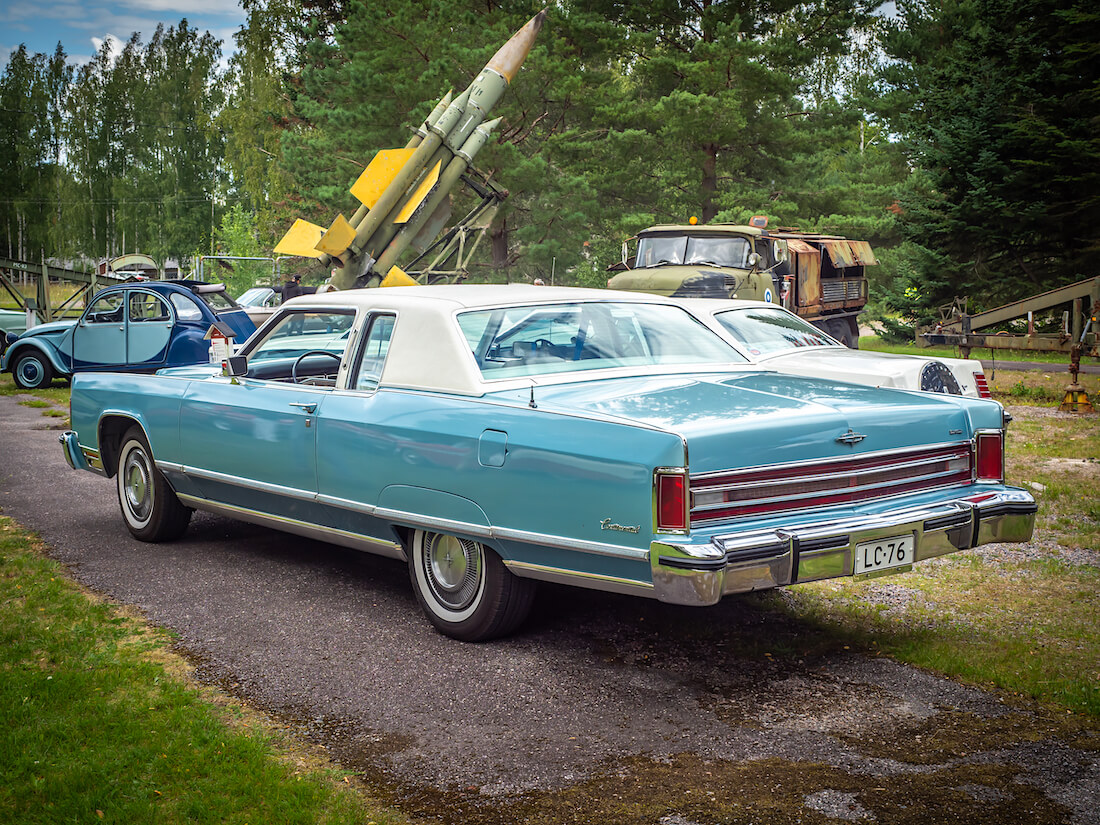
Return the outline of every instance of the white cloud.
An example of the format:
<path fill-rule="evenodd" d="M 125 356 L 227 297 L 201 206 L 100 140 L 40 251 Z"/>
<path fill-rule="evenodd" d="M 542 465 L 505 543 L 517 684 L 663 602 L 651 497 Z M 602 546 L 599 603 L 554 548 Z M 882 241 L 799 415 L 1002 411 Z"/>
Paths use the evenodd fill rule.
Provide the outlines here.
<path fill-rule="evenodd" d="M 91 37 L 90 39 L 96 53 L 100 51 L 106 42 L 109 47 L 109 59 L 112 64 L 118 58 L 122 51 L 124 44 L 119 38 L 112 34 L 108 33 L 105 38 Z"/>

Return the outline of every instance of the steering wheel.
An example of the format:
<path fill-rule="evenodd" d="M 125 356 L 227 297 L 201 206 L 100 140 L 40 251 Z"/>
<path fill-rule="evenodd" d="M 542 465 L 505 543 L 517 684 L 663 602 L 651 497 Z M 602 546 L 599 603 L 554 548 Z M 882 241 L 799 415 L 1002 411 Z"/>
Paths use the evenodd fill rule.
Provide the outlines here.
<path fill-rule="evenodd" d="M 538 338 L 533 342 L 536 350 L 541 349 L 553 350 L 554 344 L 550 340 L 543 338 Z"/>
<path fill-rule="evenodd" d="M 297 374 L 298 368 L 302 361 L 308 357 L 318 355 L 334 358 L 338 363 L 343 360 L 341 355 L 328 350 L 311 350 L 303 353 L 297 357 L 292 367 L 291 377 L 292 383 L 300 383 Z"/>

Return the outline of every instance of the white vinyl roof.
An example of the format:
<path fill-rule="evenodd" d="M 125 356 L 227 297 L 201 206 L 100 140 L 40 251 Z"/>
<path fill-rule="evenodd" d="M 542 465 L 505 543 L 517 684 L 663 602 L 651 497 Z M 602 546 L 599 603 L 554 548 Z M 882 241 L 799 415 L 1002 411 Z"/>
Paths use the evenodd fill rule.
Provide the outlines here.
<path fill-rule="evenodd" d="M 380 385 L 394 388 L 437 391 L 477 396 L 491 390 L 542 383 L 546 379 L 534 378 L 485 381 L 455 318 L 459 312 L 483 308 L 565 302 L 601 302 L 658 304 L 682 306 L 680 302 L 659 296 L 614 290 L 524 285 L 460 285 L 414 286 L 344 290 L 300 296 L 287 302 L 283 307 L 329 309 L 354 308 L 361 316 L 369 312 L 392 312 L 398 316 Z M 563 374 L 549 381 L 566 380 L 567 376 Z"/>

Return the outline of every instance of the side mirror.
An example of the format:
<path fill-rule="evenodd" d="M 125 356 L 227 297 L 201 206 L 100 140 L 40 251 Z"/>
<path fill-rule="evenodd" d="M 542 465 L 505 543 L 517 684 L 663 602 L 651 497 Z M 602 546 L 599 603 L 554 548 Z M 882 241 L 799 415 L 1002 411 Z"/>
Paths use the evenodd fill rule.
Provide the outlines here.
<path fill-rule="evenodd" d="M 227 374 L 232 377 L 239 377 L 246 376 L 248 371 L 247 357 L 242 355 L 232 355 L 227 358 Z"/>
<path fill-rule="evenodd" d="M 629 267 L 628 261 L 629 257 L 628 242 L 624 241 L 621 248 L 621 260 L 624 266 Z"/>

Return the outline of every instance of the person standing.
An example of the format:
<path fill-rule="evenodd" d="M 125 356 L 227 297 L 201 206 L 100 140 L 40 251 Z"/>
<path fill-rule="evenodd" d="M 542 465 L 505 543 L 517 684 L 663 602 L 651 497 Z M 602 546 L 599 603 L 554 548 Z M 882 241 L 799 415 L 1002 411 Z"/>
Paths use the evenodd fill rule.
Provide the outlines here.
<path fill-rule="evenodd" d="M 301 275 L 295 274 L 285 283 L 282 289 L 282 304 L 287 301 L 304 293 L 301 284 Z"/>

